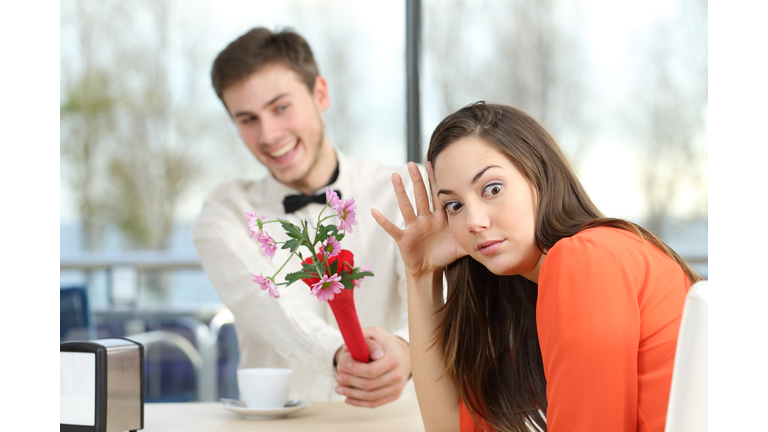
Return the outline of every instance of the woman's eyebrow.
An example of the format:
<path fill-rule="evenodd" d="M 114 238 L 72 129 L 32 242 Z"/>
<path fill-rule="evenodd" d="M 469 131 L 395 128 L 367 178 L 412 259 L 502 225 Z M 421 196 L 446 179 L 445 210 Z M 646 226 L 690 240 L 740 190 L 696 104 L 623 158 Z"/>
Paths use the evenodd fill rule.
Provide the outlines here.
<path fill-rule="evenodd" d="M 471 183 L 472 184 L 476 183 L 477 181 L 488 169 L 493 168 L 502 168 L 498 165 L 488 165 L 476 174 L 472 180 Z M 454 192 L 450 190 L 442 189 L 437 192 L 438 197 L 441 194 L 451 195 L 455 193 Z"/>
<path fill-rule="evenodd" d="M 484 168 L 475 175 L 471 183 L 472 184 L 476 183 L 476 182 L 488 169 L 493 168 L 500 168 L 500 166 L 496 165 L 489 165 Z"/>

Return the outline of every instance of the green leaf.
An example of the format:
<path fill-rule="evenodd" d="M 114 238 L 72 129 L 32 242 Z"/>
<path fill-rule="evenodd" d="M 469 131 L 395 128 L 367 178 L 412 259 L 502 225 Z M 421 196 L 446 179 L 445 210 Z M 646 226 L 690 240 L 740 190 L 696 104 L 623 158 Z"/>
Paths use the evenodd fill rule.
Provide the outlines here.
<path fill-rule="evenodd" d="M 313 273 L 316 273 L 316 269 L 314 264 L 311 264 L 303 263 L 302 266 L 305 271 Z"/>
<path fill-rule="evenodd" d="M 285 279 L 289 285 L 297 281 L 304 279 L 312 278 L 312 275 L 304 271 L 297 271 L 297 272 L 286 274 Z"/>
<path fill-rule="evenodd" d="M 341 281 L 341 283 L 345 285 L 349 284 L 353 286 L 352 281 L 354 280 L 363 278 L 367 276 L 373 276 L 373 273 L 369 272 L 361 272 L 357 273 L 351 274 L 346 274 L 342 276 Z"/>
<path fill-rule="evenodd" d="M 292 239 L 285 242 L 281 249 L 289 249 L 292 253 L 297 251 L 298 249 L 302 244 L 303 243 L 299 240 L 295 239 Z"/>
<path fill-rule="evenodd" d="M 336 235 L 337 229 L 336 225 L 322 225 L 319 227 L 318 234 L 316 241 L 317 243 L 323 242 L 332 236 Z M 337 239 L 338 242 L 338 236 Z"/>
<path fill-rule="evenodd" d="M 280 219 L 280 222 L 287 235 L 293 239 L 300 241 L 304 240 L 303 239 L 301 232 L 297 226 L 290 222 Z"/>
<path fill-rule="evenodd" d="M 343 278 L 341 282 L 345 288 L 346 289 L 353 289 L 355 288 L 352 282 L 348 280 L 346 282 Z"/>
<path fill-rule="evenodd" d="M 308 233 L 308 225 L 306 220 L 302 220 L 302 231 L 301 233 L 304 239 L 306 239 L 307 242 L 311 243 L 311 240 Z"/>
<path fill-rule="evenodd" d="M 373 273 L 369 271 L 364 271 L 366 272 L 360 272 L 349 275 L 346 275 L 342 278 L 349 278 L 349 280 L 353 280 L 360 279 L 367 276 L 373 277 L 374 275 Z"/>
<path fill-rule="evenodd" d="M 331 275 L 336 274 L 337 272 L 338 265 L 338 261 L 335 261 L 330 264 L 330 271 L 329 271 Z"/>

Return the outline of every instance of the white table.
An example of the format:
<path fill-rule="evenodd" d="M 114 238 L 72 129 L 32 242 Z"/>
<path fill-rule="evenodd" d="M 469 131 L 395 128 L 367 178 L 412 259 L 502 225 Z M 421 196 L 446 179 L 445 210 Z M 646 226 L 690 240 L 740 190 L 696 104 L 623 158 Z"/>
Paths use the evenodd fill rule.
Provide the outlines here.
<path fill-rule="evenodd" d="M 374 409 L 350 406 L 342 402 L 314 402 L 308 407 L 285 418 L 264 420 L 245 418 L 226 410 L 217 402 L 187 403 L 159 403 L 145 404 L 144 427 L 143 432 L 199 432 L 278 431 L 357 432 L 423 432 L 424 428 L 417 401 L 399 400 Z"/>

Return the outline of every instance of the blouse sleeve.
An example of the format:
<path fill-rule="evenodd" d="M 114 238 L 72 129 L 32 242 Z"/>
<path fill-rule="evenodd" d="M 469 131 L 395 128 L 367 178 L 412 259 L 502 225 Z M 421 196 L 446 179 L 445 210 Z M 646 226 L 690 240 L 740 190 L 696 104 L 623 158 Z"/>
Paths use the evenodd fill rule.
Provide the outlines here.
<path fill-rule="evenodd" d="M 638 348 L 640 329 L 640 314 L 636 292 L 629 273 L 619 254 L 596 242 L 587 235 L 563 239 L 550 249 L 540 272 L 537 308 L 537 327 L 547 384 L 547 424 L 549 432 L 570 431 L 635 431 L 637 427 L 638 388 L 637 371 Z"/>

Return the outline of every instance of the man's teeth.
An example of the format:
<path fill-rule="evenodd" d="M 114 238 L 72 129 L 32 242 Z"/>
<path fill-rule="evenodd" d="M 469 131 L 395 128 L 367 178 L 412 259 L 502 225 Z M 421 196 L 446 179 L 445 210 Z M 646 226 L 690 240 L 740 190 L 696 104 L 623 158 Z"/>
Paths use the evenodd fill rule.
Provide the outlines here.
<path fill-rule="evenodd" d="M 293 149 L 298 144 L 298 140 L 291 145 L 287 145 L 273 152 L 268 153 L 273 157 L 276 158 L 281 156 L 287 153 Z"/>

